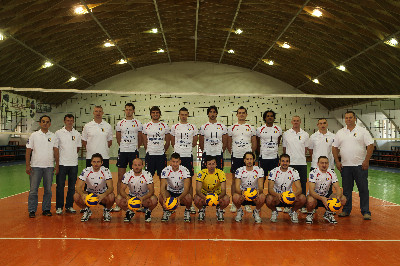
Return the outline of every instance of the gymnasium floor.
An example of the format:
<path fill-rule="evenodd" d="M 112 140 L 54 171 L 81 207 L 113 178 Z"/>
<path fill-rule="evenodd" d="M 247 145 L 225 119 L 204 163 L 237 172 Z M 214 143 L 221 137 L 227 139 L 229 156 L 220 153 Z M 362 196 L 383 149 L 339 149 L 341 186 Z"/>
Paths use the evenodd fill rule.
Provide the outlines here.
<path fill-rule="evenodd" d="M 400 172 L 369 170 L 370 197 L 370 206 L 372 214 L 372 221 L 364 221 L 359 211 L 359 202 L 357 192 L 353 192 L 353 211 L 351 217 L 337 218 L 339 223 L 335 225 L 327 224 L 322 218 L 323 210 L 319 209 L 311 226 L 304 223 L 305 215 L 299 214 L 300 223 L 296 225 L 291 223 L 288 215 L 280 213 L 276 225 L 269 221 L 271 211 L 264 206 L 262 212 L 263 224 L 254 224 L 251 214 L 245 213 L 243 223 L 235 223 L 233 214 L 227 209 L 224 223 L 216 223 L 215 208 L 207 208 L 206 221 L 201 223 L 197 221 L 197 215 L 192 217 L 192 223 L 183 223 L 183 208 L 179 208 L 168 223 L 160 223 L 162 211 L 159 205 L 153 212 L 151 223 L 144 223 L 144 214 L 138 213 L 129 224 L 123 222 L 124 212 L 112 213 L 112 223 L 102 222 L 102 208 L 93 208 L 94 212 L 88 223 L 80 223 L 80 214 L 55 215 L 55 203 L 52 207 L 53 217 L 42 217 L 40 203 L 36 219 L 28 219 L 27 202 L 29 184 L 24 164 L 0 166 L 0 211 L 2 215 L 0 222 L 0 244 L 2 248 L 0 255 L 0 265 L 240 265 L 399 265 L 397 253 L 400 248 L 400 228 L 397 222 L 400 218 Z M 42 198 L 43 188 L 39 188 L 39 202 Z M 116 167 L 112 166 L 113 176 L 116 180 Z M 158 196 L 159 182 L 156 178 L 156 192 Z M 53 185 L 53 201 L 55 201 L 55 185 Z M 231 179 L 228 173 L 228 188 Z"/>

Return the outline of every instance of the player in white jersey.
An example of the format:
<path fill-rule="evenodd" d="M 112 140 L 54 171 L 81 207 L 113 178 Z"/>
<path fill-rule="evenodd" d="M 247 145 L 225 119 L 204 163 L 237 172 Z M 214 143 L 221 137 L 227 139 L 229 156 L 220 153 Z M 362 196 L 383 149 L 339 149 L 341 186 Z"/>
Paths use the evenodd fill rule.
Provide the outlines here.
<path fill-rule="evenodd" d="M 145 160 L 146 166 L 146 170 L 150 172 L 154 177 L 156 170 L 159 177 L 161 175 L 161 171 L 167 166 L 167 159 L 165 153 L 168 149 L 170 144 L 170 131 L 169 126 L 165 123 L 160 121 L 161 111 L 158 106 L 153 106 L 150 110 L 151 121 L 147 123 L 143 127 L 143 143 L 146 150 L 146 155 Z"/>
<path fill-rule="evenodd" d="M 254 152 L 257 146 L 256 137 L 256 132 L 253 126 L 246 123 L 247 114 L 247 110 L 244 106 L 240 106 L 237 111 L 236 115 L 238 119 L 238 123 L 233 125 L 228 128 L 228 149 L 231 154 L 231 171 L 233 180 L 231 186 L 231 193 L 234 194 L 235 192 L 235 174 L 236 170 L 244 165 L 243 157 L 246 152 Z M 235 213 L 236 207 L 232 203 L 230 211 Z M 246 211 L 251 212 L 251 207 L 246 205 Z"/>
<path fill-rule="evenodd" d="M 192 195 L 190 194 L 191 180 L 191 176 L 189 170 L 185 167 L 181 165 L 181 156 L 177 153 L 172 153 L 170 161 L 170 165 L 163 169 L 161 176 L 161 183 L 160 190 L 159 201 L 164 210 L 163 215 L 161 221 L 166 222 L 168 221 L 170 216 L 173 212 L 166 210 L 165 201 L 167 198 L 172 197 L 177 198 L 178 204 L 182 206 L 186 206 L 184 213 L 184 222 L 191 222 L 190 213 L 190 208 L 192 204 Z"/>
<path fill-rule="evenodd" d="M 334 169 L 334 158 L 332 152 L 332 146 L 335 136 L 336 135 L 328 130 L 328 123 L 326 118 L 320 118 L 317 123 L 318 131 L 311 135 L 309 141 L 308 150 L 309 148 L 309 153 L 312 158 L 311 167 L 310 171 L 314 170 L 317 166 L 318 158 L 321 156 L 326 156 L 329 160 L 329 169 Z"/>
<path fill-rule="evenodd" d="M 218 108 L 214 105 L 207 108 L 207 114 L 209 118 L 209 122 L 201 126 L 199 133 L 199 148 L 203 151 L 201 165 L 202 170 L 207 168 L 205 158 L 206 160 L 207 155 L 216 157 L 217 168 L 223 171 L 224 163 L 223 156 L 223 152 L 226 151 L 228 138 L 227 133 L 227 129 L 225 125 L 217 122 Z"/>
<path fill-rule="evenodd" d="M 174 148 L 174 152 L 178 153 L 180 155 L 181 165 L 185 167 L 189 170 L 190 174 L 190 193 L 193 198 L 193 192 L 192 179 L 194 174 L 193 161 L 193 147 L 196 147 L 197 143 L 198 135 L 198 131 L 196 126 L 192 124 L 187 122 L 188 117 L 189 113 L 187 108 L 183 107 L 179 110 L 179 116 L 180 122 L 176 124 L 171 127 L 171 144 Z M 194 214 L 196 213 L 194 206 L 191 206 L 191 213 Z"/>
<path fill-rule="evenodd" d="M 110 216 L 111 208 L 114 203 L 115 197 L 113 191 L 113 187 L 112 176 L 110 170 L 102 165 L 103 161 L 102 155 L 98 153 L 94 153 L 91 158 L 91 162 L 92 166 L 84 169 L 78 179 L 76 185 L 76 192 L 74 196 L 74 200 L 77 205 L 84 210 L 83 215 L 80 221 L 84 222 L 88 221 L 92 213 L 89 207 L 85 203 L 85 199 L 88 194 L 92 193 L 97 195 L 99 200 L 99 204 L 104 206 L 103 215 L 103 220 L 107 222 L 111 222 L 111 214 Z M 86 183 L 87 187 L 84 189 Z"/>
<path fill-rule="evenodd" d="M 261 207 L 264 205 L 266 197 L 263 193 L 264 183 L 264 173 L 263 169 L 257 166 L 254 166 L 255 161 L 255 157 L 254 153 L 250 152 L 246 152 L 243 157 L 244 163 L 245 161 L 245 166 L 238 168 L 235 173 L 236 179 L 235 184 L 236 188 L 235 192 L 232 197 L 233 199 L 233 203 L 237 208 L 236 222 L 241 222 L 244 213 L 241 207 L 243 205 L 247 206 L 251 205 L 256 206 L 253 212 L 253 216 L 257 224 L 262 222 L 260 215 Z M 257 198 L 253 201 L 246 201 L 243 195 L 243 191 L 248 188 L 253 188 L 258 190 L 258 194 Z"/>
<path fill-rule="evenodd" d="M 290 163 L 290 156 L 287 154 L 282 154 L 279 161 L 281 166 L 275 168 L 270 171 L 268 181 L 268 193 L 266 200 L 266 204 L 272 211 L 271 218 L 271 222 L 277 222 L 278 212 L 276 211 L 276 207 L 291 207 L 289 214 L 291 218 L 292 223 L 298 223 L 298 215 L 296 211 L 306 203 L 306 197 L 302 193 L 299 174 L 293 167 L 289 167 Z M 288 205 L 282 202 L 281 201 L 282 192 L 289 191 L 293 192 L 292 187 L 294 183 L 295 189 L 294 193 L 295 195 L 295 200 L 293 205 Z"/>
<path fill-rule="evenodd" d="M 332 212 L 328 210 L 327 203 L 328 198 L 337 198 L 341 202 L 342 206 L 346 203 L 346 198 L 343 194 L 339 184 L 335 171 L 329 168 L 330 163 L 327 156 L 319 156 L 317 164 L 318 167 L 311 171 L 309 175 L 309 193 L 307 197 L 307 208 L 308 214 L 306 218 L 306 223 L 310 224 L 313 223 L 313 210 L 319 207 L 323 207 L 327 209 L 324 214 L 323 218 L 329 222 L 336 224 L 337 222 L 334 217 Z M 331 186 L 333 186 L 336 193 L 330 193 Z"/>
<path fill-rule="evenodd" d="M 128 210 L 128 200 L 132 197 L 138 197 L 141 201 L 141 203 L 145 210 L 145 222 L 151 222 L 151 212 L 157 205 L 158 198 L 154 194 L 154 185 L 152 175 L 147 171 L 143 171 L 143 161 L 139 158 L 135 158 L 132 163 L 132 170 L 124 174 L 121 186 L 120 193 L 117 197 L 116 202 L 122 209 L 126 211 L 124 222 L 130 222 L 135 214 L 133 211 Z M 129 193 L 126 193 L 126 188 L 129 188 Z"/>
<path fill-rule="evenodd" d="M 127 103 L 124 110 L 125 114 L 125 119 L 121 120 L 116 125 L 116 136 L 117 142 L 119 146 L 117 163 L 118 171 L 117 193 L 118 195 L 121 186 L 121 182 L 124 174 L 126 173 L 126 169 L 129 163 L 130 170 L 132 167 L 132 161 L 139 156 L 138 148 L 142 145 L 142 125 L 140 121 L 134 119 L 135 107 L 132 103 Z M 114 211 L 119 211 L 120 209 L 118 205 L 112 209 Z"/>

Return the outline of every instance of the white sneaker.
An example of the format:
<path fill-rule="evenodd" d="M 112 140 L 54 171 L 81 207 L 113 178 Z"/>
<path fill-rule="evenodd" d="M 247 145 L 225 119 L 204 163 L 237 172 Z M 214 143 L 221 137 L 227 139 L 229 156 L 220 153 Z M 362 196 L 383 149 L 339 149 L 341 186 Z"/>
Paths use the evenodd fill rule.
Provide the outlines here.
<path fill-rule="evenodd" d="M 335 218 L 334 217 L 332 212 L 326 211 L 323 216 L 324 219 L 330 223 L 335 224 L 337 224 L 337 222 Z"/>
<path fill-rule="evenodd" d="M 233 204 L 232 204 L 230 209 L 230 213 L 231 212 L 233 213 L 237 211 L 237 209 L 235 205 Z"/>
<path fill-rule="evenodd" d="M 297 212 L 291 210 L 291 212 L 289 212 L 289 214 L 291 218 L 292 223 L 298 223 L 298 216 Z"/>
<path fill-rule="evenodd" d="M 309 212 L 306 218 L 306 223 L 308 224 L 312 224 L 313 222 L 313 212 L 310 213 Z"/>
<path fill-rule="evenodd" d="M 89 207 L 86 208 L 82 210 L 84 210 L 83 215 L 81 219 L 81 222 L 87 222 L 92 214 L 92 212 Z"/>
<path fill-rule="evenodd" d="M 223 210 L 222 210 L 219 208 L 218 207 L 216 211 L 217 221 L 219 222 L 223 222 L 224 220 L 224 214 Z"/>
<path fill-rule="evenodd" d="M 167 210 L 164 210 L 163 213 L 161 220 L 163 222 L 168 222 L 171 215 L 171 212 Z"/>
<path fill-rule="evenodd" d="M 187 222 L 191 222 L 190 211 L 190 209 L 185 209 L 184 214 L 184 221 Z"/>
<path fill-rule="evenodd" d="M 290 208 L 289 207 L 285 207 L 283 210 L 284 213 L 289 213 L 290 212 Z"/>
<path fill-rule="evenodd" d="M 245 205 L 245 210 L 246 212 L 251 213 L 252 211 L 252 209 L 250 205 Z"/>
<path fill-rule="evenodd" d="M 255 220 L 255 223 L 262 223 L 262 220 L 259 214 L 259 210 L 255 208 L 253 212 L 253 216 Z"/>
<path fill-rule="evenodd" d="M 103 221 L 108 222 L 112 221 L 111 220 L 111 213 L 110 215 L 111 209 L 108 209 L 104 208 L 103 213 Z"/>
<path fill-rule="evenodd" d="M 57 208 L 56 210 L 56 214 L 59 215 L 61 215 L 63 212 L 62 208 Z"/>
<path fill-rule="evenodd" d="M 112 207 L 112 211 L 115 212 L 119 212 L 121 209 L 117 204 L 113 209 Z"/>
<path fill-rule="evenodd" d="M 74 210 L 73 207 L 68 207 L 70 208 L 66 208 L 66 213 L 70 213 L 75 214 L 76 212 L 75 208 Z"/>
<path fill-rule="evenodd" d="M 308 213 L 307 212 L 307 210 L 304 206 L 303 208 L 301 208 L 300 212 L 304 214 Z"/>
<path fill-rule="evenodd" d="M 237 216 L 236 214 L 235 221 L 237 222 L 241 222 L 242 220 L 242 216 L 243 218 L 244 213 L 242 208 L 239 208 L 237 211 Z"/>
<path fill-rule="evenodd" d="M 276 211 L 278 212 L 282 212 L 282 208 L 280 207 L 276 207 Z"/>
<path fill-rule="evenodd" d="M 191 206 L 190 209 L 190 214 L 196 214 L 196 210 L 194 206 Z"/>
<path fill-rule="evenodd" d="M 277 222 L 278 212 L 276 211 L 272 211 L 270 221 L 276 223 Z"/>
<path fill-rule="evenodd" d="M 199 209 L 198 214 L 198 220 L 200 221 L 204 221 L 205 217 L 205 209 L 204 207 L 201 209 Z"/>

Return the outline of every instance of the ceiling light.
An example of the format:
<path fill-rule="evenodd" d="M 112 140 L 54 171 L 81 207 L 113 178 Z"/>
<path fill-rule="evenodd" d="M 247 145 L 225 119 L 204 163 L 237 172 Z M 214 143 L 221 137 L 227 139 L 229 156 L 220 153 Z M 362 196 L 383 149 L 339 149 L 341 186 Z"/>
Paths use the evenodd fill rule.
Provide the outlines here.
<path fill-rule="evenodd" d="M 157 28 L 153 28 L 152 30 L 151 28 L 151 33 L 158 33 L 158 29 Z"/>
<path fill-rule="evenodd" d="M 311 15 L 317 17 L 321 17 L 322 16 L 322 12 L 318 9 L 315 9 L 313 10 Z"/>
<path fill-rule="evenodd" d="M 288 44 L 290 43 L 284 42 L 281 47 L 287 49 L 291 48 L 292 47 Z"/>
<path fill-rule="evenodd" d="M 75 13 L 80 15 L 88 13 L 87 9 L 85 7 L 81 6 L 77 6 L 74 10 Z"/>
<path fill-rule="evenodd" d="M 232 49 L 231 49 L 227 51 L 229 52 L 227 53 L 233 54 L 236 52 Z"/>
<path fill-rule="evenodd" d="M 385 44 L 395 47 L 398 45 L 398 42 L 396 38 L 392 38 L 389 40 L 385 41 Z"/>
<path fill-rule="evenodd" d="M 1 32 L 0 34 L 0 41 L 4 40 L 5 38 L 5 37 Z"/>
<path fill-rule="evenodd" d="M 112 42 L 105 42 L 103 46 L 106 47 L 112 47 L 116 45 Z"/>
<path fill-rule="evenodd" d="M 42 68 L 48 68 L 54 65 L 49 61 L 46 61 L 42 66 Z"/>
<path fill-rule="evenodd" d="M 164 49 L 160 49 L 162 48 L 159 49 L 155 52 L 160 53 L 164 53 L 165 52 Z"/>
<path fill-rule="evenodd" d="M 241 34 L 243 31 L 240 29 L 236 29 L 235 32 L 235 34 Z"/>
<path fill-rule="evenodd" d="M 314 83 L 319 84 L 319 80 L 316 78 L 312 80 Z"/>
<path fill-rule="evenodd" d="M 117 64 L 126 64 L 127 62 L 127 60 L 123 59 L 119 59 L 121 60 L 117 61 Z"/>
<path fill-rule="evenodd" d="M 341 65 L 337 67 L 337 69 L 342 71 L 346 71 L 346 67 L 343 65 Z"/>
<path fill-rule="evenodd" d="M 274 61 L 273 60 L 269 60 L 265 59 L 263 60 L 264 62 L 265 63 L 272 66 L 273 64 L 274 66 Z"/>
<path fill-rule="evenodd" d="M 77 80 L 77 78 L 73 76 L 71 76 L 69 80 L 68 81 L 68 82 L 72 82 L 76 80 Z"/>

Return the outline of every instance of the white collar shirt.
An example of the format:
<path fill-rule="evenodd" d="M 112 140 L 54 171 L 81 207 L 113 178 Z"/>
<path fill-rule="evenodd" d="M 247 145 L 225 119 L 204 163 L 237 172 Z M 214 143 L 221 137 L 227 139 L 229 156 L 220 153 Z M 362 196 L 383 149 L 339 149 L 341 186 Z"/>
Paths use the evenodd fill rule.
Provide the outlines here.
<path fill-rule="evenodd" d="M 315 168 L 319 167 L 317 165 L 318 159 L 320 156 L 324 156 L 328 157 L 329 163 L 329 169 L 334 169 L 334 160 L 332 152 L 332 146 L 335 136 L 335 134 L 334 134 L 329 131 L 328 130 L 326 134 L 323 134 L 319 131 L 316 132 L 310 136 L 308 148 L 313 150 L 312 158 L 311 167 Z"/>
<path fill-rule="evenodd" d="M 290 156 L 290 164 L 293 165 L 307 165 L 305 153 L 305 148 L 308 147 L 309 135 L 309 134 L 302 129 L 298 132 L 292 129 L 290 129 L 283 133 L 283 145 L 286 149 L 286 153 Z"/>
<path fill-rule="evenodd" d="M 31 134 L 27 142 L 26 147 L 32 149 L 31 167 L 36 167 L 43 168 L 54 167 L 54 149 L 52 148 L 57 148 L 58 144 L 57 138 L 55 134 L 49 131 L 46 133 L 40 130 L 39 130 Z"/>
<path fill-rule="evenodd" d="M 100 153 L 103 157 L 103 159 L 109 159 L 109 152 L 108 141 L 113 140 L 113 130 L 110 124 L 103 120 L 101 123 L 97 123 L 93 120 L 86 124 L 83 129 L 82 134 L 82 140 L 87 141 L 86 150 L 86 159 L 91 159 L 91 156 L 96 153 Z"/>
<path fill-rule="evenodd" d="M 73 128 L 70 132 L 64 127 L 55 132 L 55 134 L 58 140 L 59 156 L 59 165 L 66 166 L 78 166 L 78 155 L 77 148 L 81 146 L 81 136 L 79 132 Z"/>

